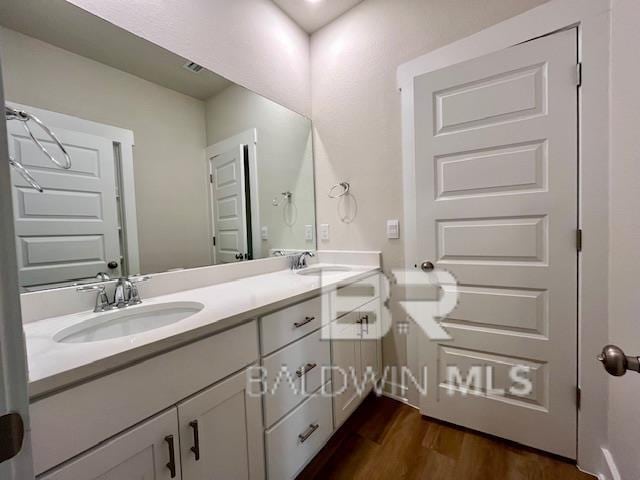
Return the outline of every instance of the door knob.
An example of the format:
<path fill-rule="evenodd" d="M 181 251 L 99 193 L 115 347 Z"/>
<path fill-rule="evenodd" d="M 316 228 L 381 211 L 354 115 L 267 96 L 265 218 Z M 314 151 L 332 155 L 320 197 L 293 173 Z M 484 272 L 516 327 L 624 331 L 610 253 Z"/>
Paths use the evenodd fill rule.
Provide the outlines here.
<path fill-rule="evenodd" d="M 107 267 L 110 269 L 116 269 L 118 266 L 118 262 L 114 261 L 110 261 L 109 263 L 108 261 Z"/>
<path fill-rule="evenodd" d="M 601 354 L 596 358 L 601 362 L 608 373 L 613 376 L 622 376 L 629 370 L 635 371 L 640 373 L 640 358 L 636 356 L 629 356 L 625 355 L 624 351 L 617 346 L 613 345 L 606 345 L 603 349 Z"/>
<path fill-rule="evenodd" d="M 421 264 L 421 270 L 425 272 L 430 272 L 434 270 L 434 268 L 435 268 L 433 263 L 429 261 L 426 261 Z"/>

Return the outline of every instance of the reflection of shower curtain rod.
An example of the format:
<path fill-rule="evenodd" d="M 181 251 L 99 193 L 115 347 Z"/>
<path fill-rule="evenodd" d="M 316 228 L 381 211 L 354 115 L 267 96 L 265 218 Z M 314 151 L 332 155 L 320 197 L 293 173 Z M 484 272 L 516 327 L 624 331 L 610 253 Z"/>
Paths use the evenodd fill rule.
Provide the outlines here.
<path fill-rule="evenodd" d="M 6 121 L 18 121 L 22 122 L 23 127 L 31 139 L 48 158 L 53 164 L 63 169 L 71 169 L 71 160 L 68 152 L 53 132 L 39 119 L 34 115 L 22 110 L 18 110 L 5 105 L 5 113 Z M 36 137 L 33 133 L 28 123 L 30 121 L 36 123 L 50 138 L 56 144 L 63 154 L 65 158 L 65 162 L 61 163 L 53 157 L 53 156 Z M 31 186 L 40 192 L 44 191 L 28 170 L 24 166 L 21 162 L 9 157 L 9 162 Z"/>

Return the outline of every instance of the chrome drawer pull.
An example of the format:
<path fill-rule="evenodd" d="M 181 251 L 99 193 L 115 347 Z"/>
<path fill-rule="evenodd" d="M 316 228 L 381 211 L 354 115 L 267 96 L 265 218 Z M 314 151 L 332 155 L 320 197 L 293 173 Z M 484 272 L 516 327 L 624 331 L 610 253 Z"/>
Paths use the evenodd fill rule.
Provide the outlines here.
<path fill-rule="evenodd" d="M 309 316 L 305 317 L 304 321 L 299 322 L 295 322 L 294 325 L 295 328 L 299 328 L 315 320 L 315 317 L 307 317 Z"/>
<path fill-rule="evenodd" d="M 310 424 L 307 430 L 298 436 L 300 443 L 304 443 L 319 427 L 319 424 Z"/>
<path fill-rule="evenodd" d="M 315 363 L 308 363 L 303 367 L 302 367 L 296 371 L 296 376 L 301 377 L 317 366 L 317 364 Z"/>

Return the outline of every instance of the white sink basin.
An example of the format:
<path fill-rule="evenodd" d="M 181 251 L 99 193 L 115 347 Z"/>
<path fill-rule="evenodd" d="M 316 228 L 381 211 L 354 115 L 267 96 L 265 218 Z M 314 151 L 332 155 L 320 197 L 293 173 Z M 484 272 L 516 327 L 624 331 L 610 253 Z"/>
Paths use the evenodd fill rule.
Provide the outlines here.
<path fill-rule="evenodd" d="M 79 323 L 61 330 L 52 337 L 58 343 L 82 343 L 99 341 L 135 335 L 169 325 L 185 319 L 199 312 L 204 308 L 203 304 L 196 302 L 173 302 L 169 303 L 135 306 L 97 314 Z"/>
<path fill-rule="evenodd" d="M 298 275 L 309 276 L 313 275 L 318 276 L 332 274 L 342 273 L 351 271 L 352 269 L 348 267 L 338 266 L 320 266 L 316 267 L 310 267 L 300 270 L 296 272 Z"/>

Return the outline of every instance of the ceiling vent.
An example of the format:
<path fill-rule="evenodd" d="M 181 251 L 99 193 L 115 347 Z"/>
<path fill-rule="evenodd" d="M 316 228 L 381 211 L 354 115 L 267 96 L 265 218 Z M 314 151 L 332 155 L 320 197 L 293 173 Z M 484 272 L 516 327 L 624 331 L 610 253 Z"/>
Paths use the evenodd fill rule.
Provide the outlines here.
<path fill-rule="evenodd" d="M 200 65 L 196 63 L 192 62 L 188 62 L 182 66 L 184 68 L 194 73 L 199 73 L 205 68 Z"/>

